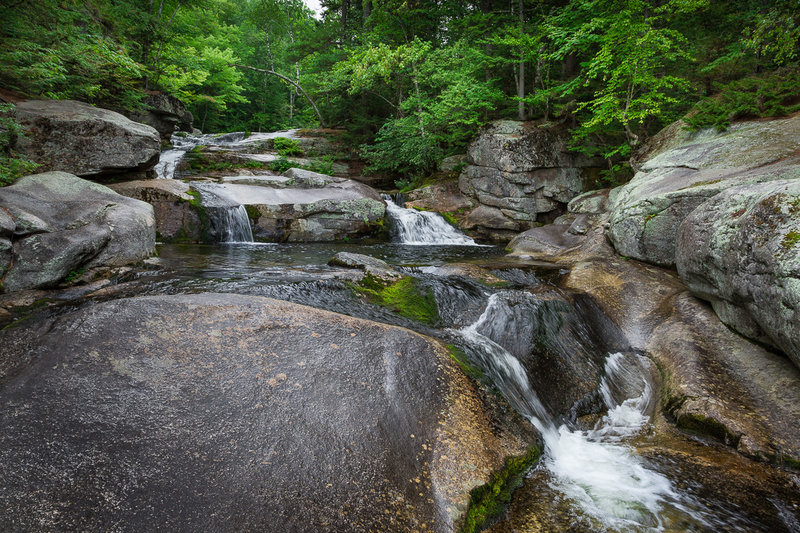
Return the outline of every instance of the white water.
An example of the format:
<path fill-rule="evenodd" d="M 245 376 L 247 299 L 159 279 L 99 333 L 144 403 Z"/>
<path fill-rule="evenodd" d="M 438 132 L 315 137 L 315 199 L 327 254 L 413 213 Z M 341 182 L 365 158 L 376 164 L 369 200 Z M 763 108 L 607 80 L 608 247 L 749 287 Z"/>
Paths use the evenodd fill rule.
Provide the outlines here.
<path fill-rule="evenodd" d="M 396 238 L 399 243 L 413 245 L 477 245 L 474 241 L 456 229 L 435 212 L 419 211 L 398 206 L 388 195 L 382 195 L 387 204 L 387 212 L 392 222 L 396 234 Z"/>
<path fill-rule="evenodd" d="M 215 238 L 216 242 L 227 243 L 248 243 L 254 241 L 249 219 L 246 208 L 231 199 L 222 185 L 211 183 L 193 182 L 192 187 L 200 193 L 202 205 L 208 218 L 211 232 Z"/>
<path fill-rule="evenodd" d="M 187 152 L 200 145 L 222 147 L 232 151 L 245 150 L 257 143 L 278 137 L 295 138 L 298 130 L 287 130 L 267 133 L 253 133 L 246 137 L 244 132 L 237 132 L 225 134 L 203 134 L 199 135 L 185 134 L 173 134 L 171 141 L 173 148 L 162 152 L 158 163 L 154 168 L 158 179 L 173 179 L 180 162 Z"/>
<path fill-rule="evenodd" d="M 577 520 L 592 519 L 591 526 L 614 531 L 663 531 L 665 527 L 664 511 L 668 509 L 670 514 L 688 515 L 694 523 L 710 526 L 699 503 L 678 493 L 667 477 L 647 467 L 631 448 L 624 444 L 624 440 L 640 432 L 650 422 L 646 413 L 653 400 L 652 387 L 642 371 L 645 367 L 639 356 L 609 355 L 605 365 L 605 375 L 598 389 L 609 411 L 593 430 L 585 431 L 571 429 L 565 425 L 557 426 L 532 388 L 524 368 L 519 360 L 501 346 L 478 332 L 492 316 L 503 316 L 502 307 L 508 305 L 503 292 L 492 295 L 483 314 L 475 323 L 459 332 L 473 347 L 477 347 L 484 369 L 515 409 L 532 423 L 542 435 L 545 449 L 538 468 L 546 469 L 552 487 L 563 494 L 571 504 Z M 639 395 L 618 400 L 623 390 L 639 390 Z"/>
<path fill-rule="evenodd" d="M 246 210 L 244 206 L 240 205 L 235 207 L 223 208 L 222 207 L 218 215 L 218 222 L 222 235 L 220 242 L 227 243 L 249 243 L 254 241 L 252 230 Z"/>

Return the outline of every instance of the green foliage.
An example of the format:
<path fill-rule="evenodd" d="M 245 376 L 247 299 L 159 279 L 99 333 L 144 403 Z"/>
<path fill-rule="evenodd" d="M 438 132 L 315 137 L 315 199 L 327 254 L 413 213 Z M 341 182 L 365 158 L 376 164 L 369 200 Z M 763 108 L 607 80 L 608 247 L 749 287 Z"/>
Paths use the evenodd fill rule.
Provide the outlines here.
<path fill-rule="evenodd" d="M 736 119 L 784 116 L 800 110 L 800 69 L 784 69 L 764 75 L 748 77 L 726 84 L 717 95 L 703 100 L 696 105 L 694 111 L 683 118 L 690 130 L 695 130 L 707 127 L 714 127 L 721 131 L 727 129 L 731 121 Z"/>
<path fill-rule="evenodd" d="M 299 142 L 295 139 L 291 139 L 282 137 L 278 137 L 273 140 L 273 147 L 282 157 L 299 156 L 303 156 L 303 151 L 300 147 Z"/>
<path fill-rule="evenodd" d="M 377 133 L 374 143 L 363 146 L 361 153 L 370 164 L 368 171 L 417 176 L 429 173 L 444 156 L 461 151 L 487 120 L 487 114 L 502 97 L 492 81 L 480 80 L 477 75 L 483 65 L 481 54 L 465 42 L 458 42 L 448 47 L 433 50 L 431 43 L 416 40 L 393 47 L 383 43 L 358 49 L 334 67 L 334 79 L 351 94 L 382 93 L 394 92 L 393 100 L 383 97 L 394 109 L 395 115 L 384 122 Z"/>
<path fill-rule="evenodd" d="M 14 182 L 19 177 L 32 173 L 39 165 L 16 153 L 12 148 L 17 137 L 24 134 L 22 127 L 14 120 L 13 116 L 14 104 L 0 104 L 0 186 L 8 185 Z"/>
<path fill-rule="evenodd" d="M 282 173 L 289 169 L 298 167 L 298 165 L 289 161 L 289 160 L 284 157 L 280 157 L 279 159 L 272 161 L 269 165 L 271 170 L 278 173 Z"/>
<path fill-rule="evenodd" d="M 93 7 L 89 3 L 75 0 L 64 2 L 53 0 L 44 0 L 37 2 L 18 3 L 18 8 L 0 7 L 0 19 L 4 21 L 0 28 L 0 84 L 6 87 L 26 94 L 57 99 L 77 99 L 95 103 L 133 108 L 138 106 L 143 95 L 137 85 L 144 71 L 142 66 L 131 58 L 124 46 L 112 36 L 106 34 L 106 29 L 96 17 Z"/>
<path fill-rule="evenodd" d="M 373 303 L 384 306 L 404 317 L 424 323 L 434 327 L 439 321 L 439 314 L 435 299 L 431 290 L 423 287 L 418 279 L 406 276 L 394 282 L 388 282 L 367 274 L 358 284 L 353 286 L 355 291 L 366 296 Z"/>
<path fill-rule="evenodd" d="M 300 84 L 319 105 L 326 121 L 347 129 L 344 141 L 368 161 L 367 172 L 382 173 L 404 185 L 415 184 L 445 156 L 461 152 L 482 126 L 493 119 L 517 117 L 519 103 L 529 119 L 561 124 L 572 132 L 574 149 L 610 160 L 605 182 L 620 182 L 626 174 L 620 164 L 645 138 L 688 111 L 691 103 L 722 90 L 720 97 L 704 100 L 687 120 L 693 127 L 724 126 L 732 119 L 784 114 L 797 110 L 797 67 L 800 56 L 800 14 L 796 0 L 713 2 L 706 0 L 525 0 L 521 3 L 497 0 L 345 2 L 325 0 L 322 18 L 317 21 L 301 0 L 41 0 L 34 2 L 11 0 L 0 7 L 0 86 L 29 96 L 78 99 L 117 109 L 138 107 L 146 91 L 163 90 L 178 96 L 195 116 L 197 126 L 207 131 L 266 131 L 316 125 L 316 114 L 295 86 L 278 77 L 236 66 L 245 65 L 277 72 Z M 3 175 L 24 172 L 24 161 L 5 155 Z M 280 152 L 286 157 L 301 155 L 288 145 Z M 275 164 L 288 169 L 286 159 Z"/>
<path fill-rule="evenodd" d="M 484 530 L 500 517 L 510 503 L 512 494 L 522 484 L 523 476 L 537 464 L 542 452 L 538 447 L 532 447 L 522 456 L 508 458 L 503 468 L 493 474 L 491 479 L 488 483 L 475 488 L 470 493 L 470 503 L 460 533 L 473 533 Z"/>

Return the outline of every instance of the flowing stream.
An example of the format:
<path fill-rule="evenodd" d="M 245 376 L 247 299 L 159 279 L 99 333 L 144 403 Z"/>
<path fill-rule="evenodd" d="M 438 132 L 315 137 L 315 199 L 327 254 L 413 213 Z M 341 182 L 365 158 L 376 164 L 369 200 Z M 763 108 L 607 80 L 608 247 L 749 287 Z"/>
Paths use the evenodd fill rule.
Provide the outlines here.
<path fill-rule="evenodd" d="M 542 383 L 513 353 L 519 352 L 541 300 L 531 290 L 540 281 L 524 271 L 511 268 L 495 271 L 511 289 L 495 290 L 465 278 L 437 275 L 438 269 L 449 262 L 495 259 L 503 253 L 499 248 L 481 247 L 436 213 L 403 208 L 388 195 L 384 195 L 394 243 L 368 246 L 295 244 L 291 245 L 252 244 L 253 237 L 246 209 L 226 196 L 224 187 L 214 183 L 192 182 L 192 186 L 200 192 L 207 219 L 205 229 L 215 243 L 241 243 L 236 246 L 196 247 L 163 246 L 160 251 L 162 265 L 170 272 L 164 281 L 149 280 L 150 288 L 136 292 L 240 292 L 275 297 L 351 315 L 407 327 L 457 343 L 466 348 L 469 356 L 515 409 L 537 429 L 542 438 L 543 455 L 531 478 L 542 484 L 536 492 L 549 491 L 568 508 L 570 528 L 579 523 L 579 531 L 750 531 L 753 525 L 739 514 L 704 502 L 676 485 L 672 479 L 635 452 L 634 441 L 648 429 L 656 402 L 650 361 L 636 353 L 599 350 L 590 345 L 562 344 L 561 351 L 584 361 L 602 376 L 594 394 L 604 413 L 590 429 L 550 412 L 552 399 L 531 381 Z M 415 276 L 434 294 L 441 317 L 440 329 L 425 326 L 354 298 L 339 272 L 325 265 L 328 259 L 339 250 L 355 251 L 387 260 L 407 275 Z M 174 149 L 164 152 L 157 168 L 160 178 L 173 178 L 184 154 L 199 144 L 242 150 L 256 142 L 280 136 L 291 137 L 293 131 L 248 136 L 237 134 L 173 137 Z M 558 337 L 563 323 L 543 321 L 543 327 L 531 334 Z"/>
<path fill-rule="evenodd" d="M 442 216 L 437 213 L 404 208 L 396 204 L 391 196 L 383 194 L 382 198 L 386 201 L 388 214 L 391 219 L 394 239 L 397 242 L 410 245 L 477 245 L 474 241 L 449 224 Z"/>
<path fill-rule="evenodd" d="M 537 296 L 519 291 L 501 291 L 490 296 L 483 314 L 471 325 L 456 332 L 471 346 L 478 363 L 494 385 L 517 411 L 533 424 L 542 436 L 544 451 L 538 469 L 543 471 L 550 487 L 566 499 L 576 520 L 594 529 L 613 531 L 679 531 L 748 531 L 749 525 L 734 514 L 722 517 L 711 514 L 703 504 L 692 496 L 680 493 L 671 480 L 645 463 L 626 442 L 646 428 L 655 402 L 653 387 L 649 377 L 649 360 L 636 354 L 611 353 L 607 356 L 604 367 L 604 376 L 597 390 L 607 411 L 591 430 L 580 430 L 567 423 L 559 423 L 548 411 L 532 387 L 526 370 L 517 357 L 480 332 L 495 327 L 490 321 L 503 321 L 514 314 L 508 306 L 522 294 L 531 299 Z"/>
<path fill-rule="evenodd" d="M 214 242 L 227 243 L 246 243 L 254 241 L 252 230 L 247 212 L 245 207 L 226 198 L 224 189 L 217 184 L 197 182 L 192 185 L 200 193 L 204 210 L 208 220 L 207 234 Z"/>
<path fill-rule="evenodd" d="M 173 134 L 171 138 L 172 148 L 161 153 L 159 162 L 154 168 L 158 179 L 174 179 L 181 162 L 188 152 L 198 146 L 216 147 L 228 151 L 246 152 L 264 142 L 278 137 L 295 138 L 297 130 L 287 130 L 267 133 L 254 133 L 247 135 L 243 132 L 238 132 L 223 134 L 203 134 L 197 135 L 181 133 Z"/>

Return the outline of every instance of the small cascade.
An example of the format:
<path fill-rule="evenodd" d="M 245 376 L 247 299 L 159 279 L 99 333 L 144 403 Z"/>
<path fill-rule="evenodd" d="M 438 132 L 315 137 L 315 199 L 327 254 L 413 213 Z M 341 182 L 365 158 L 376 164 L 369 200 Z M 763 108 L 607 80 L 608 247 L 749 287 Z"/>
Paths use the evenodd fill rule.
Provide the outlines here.
<path fill-rule="evenodd" d="M 246 150 L 261 142 L 280 137 L 295 138 L 298 130 L 287 130 L 267 133 L 254 133 L 248 136 L 243 132 L 235 132 L 223 134 L 204 134 L 196 135 L 180 132 L 172 135 L 171 140 L 172 148 L 161 153 L 159 162 L 154 168 L 158 179 L 174 179 L 180 163 L 187 153 L 198 146 L 209 146 L 222 148 L 232 151 Z"/>
<path fill-rule="evenodd" d="M 207 234 L 214 242 L 225 243 L 254 242 L 248 215 L 245 207 L 234 202 L 225 196 L 224 188 L 218 184 L 204 183 L 193 183 L 192 187 L 200 193 L 203 205 L 208 221 Z"/>
<path fill-rule="evenodd" d="M 648 361 L 639 355 L 615 353 L 606 357 L 605 374 L 598 391 L 607 407 L 607 413 L 592 430 L 584 431 L 557 424 L 531 386 L 525 369 L 518 359 L 504 348 L 479 332 L 493 327 L 488 322 L 504 316 L 501 308 L 508 305 L 506 299 L 515 297 L 512 290 L 491 295 L 483 315 L 473 324 L 456 332 L 467 342 L 476 361 L 514 408 L 534 425 L 543 437 L 545 451 L 538 468 L 544 470 L 550 486 L 564 495 L 572 507 L 577 520 L 590 520 L 591 526 L 613 531 L 662 531 L 677 520 L 679 524 L 694 524 L 703 529 L 710 526 L 713 521 L 699 502 L 688 496 L 679 494 L 667 477 L 651 469 L 623 441 L 640 432 L 650 420 L 647 414 L 654 404 L 653 391 L 648 376 Z"/>
<path fill-rule="evenodd" d="M 400 207 L 390 195 L 381 195 L 387 204 L 387 212 L 392 223 L 394 240 L 399 243 L 413 245 L 461 245 L 476 246 L 475 242 L 448 223 L 437 213 L 422 211 Z"/>
<path fill-rule="evenodd" d="M 218 208 L 212 210 L 217 214 L 216 219 L 210 222 L 217 227 L 217 233 L 222 236 L 219 242 L 226 243 L 254 242 L 252 231 L 246 209 L 241 205 L 228 207 Z"/>
<path fill-rule="evenodd" d="M 186 154 L 187 150 L 176 148 L 174 149 L 166 150 L 161 153 L 159 161 L 153 169 L 156 173 L 157 179 L 173 179 L 180 162 Z"/>

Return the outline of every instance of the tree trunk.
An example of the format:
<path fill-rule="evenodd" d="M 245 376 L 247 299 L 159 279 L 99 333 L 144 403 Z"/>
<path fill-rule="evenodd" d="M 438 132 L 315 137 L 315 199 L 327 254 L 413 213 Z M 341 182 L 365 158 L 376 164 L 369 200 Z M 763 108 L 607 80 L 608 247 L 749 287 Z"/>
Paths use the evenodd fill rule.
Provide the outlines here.
<path fill-rule="evenodd" d="M 350 0 L 342 0 L 341 13 L 341 19 L 342 41 L 343 46 L 347 42 L 348 38 L 348 32 L 347 28 L 348 22 L 348 16 Z"/>
<path fill-rule="evenodd" d="M 363 22 L 366 27 L 368 19 L 370 17 L 372 10 L 372 1 L 370 0 L 363 0 Z"/>
<path fill-rule="evenodd" d="M 525 93 L 525 63 L 524 52 L 521 52 L 519 65 L 518 66 L 518 77 L 517 96 L 519 100 L 518 103 L 518 119 L 522 121 L 526 120 L 526 110 L 524 101 Z M 518 13 L 520 32 L 524 32 L 524 13 L 523 0 L 518 0 Z"/>

